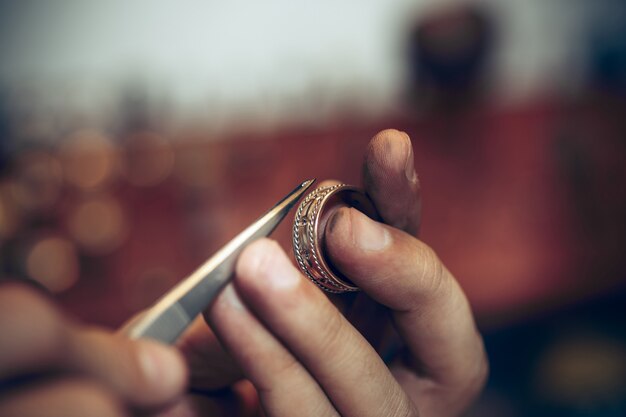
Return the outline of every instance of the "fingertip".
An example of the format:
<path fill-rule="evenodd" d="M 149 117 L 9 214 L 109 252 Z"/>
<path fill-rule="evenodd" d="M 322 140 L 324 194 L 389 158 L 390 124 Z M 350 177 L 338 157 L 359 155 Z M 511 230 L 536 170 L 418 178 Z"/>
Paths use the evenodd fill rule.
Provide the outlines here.
<path fill-rule="evenodd" d="M 280 251 L 280 247 L 276 241 L 268 238 L 262 238 L 253 242 L 246 247 L 239 256 L 236 266 L 236 277 L 248 277 L 257 275 L 260 272 L 267 270 L 267 263 L 271 261 L 272 257 L 275 256 L 276 252 Z"/>
<path fill-rule="evenodd" d="M 184 391 L 188 378 L 188 370 L 184 360 L 180 352 L 173 348 L 151 340 L 139 340 L 137 343 L 137 349 L 138 361 L 143 378 L 151 389 L 152 393 L 152 398 L 159 399 L 155 402 L 166 403 L 180 395 Z"/>
<path fill-rule="evenodd" d="M 237 282 L 239 287 L 243 287 L 244 291 L 254 290 L 256 292 L 289 291 L 299 284 L 301 276 L 277 242 L 271 239 L 263 238 L 249 245 L 242 253 L 237 264 Z"/>
<path fill-rule="evenodd" d="M 397 129 L 391 128 L 387 128 L 389 129 L 384 129 L 380 131 L 374 136 L 372 140 L 375 141 L 403 138 L 408 140 L 410 138 L 406 132 Z"/>
<path fill-rule="evenodd" d="M 366 155 L 366 163 L 382 167 L 396 171 L 400 170 L 404 170 L 410 158 L 412 163 L 412 146 L 409 136 L 404 132 L 394 129 L 386 129 L 375 135 L 369 144 Z"/>
<path fill-rule="evenodd" d="M 380 132 L 371 140 L 367 149 L 363 166 L 363 178 L 366 191 L 375 204 L 380 215 L 385 223 L 416 235 L 419 228 L 421 207 L 420 198 L 420 186 L 418 177 L 415 169 L 413 148 L 410 138 L 406 133 L 393 129 L 388 129 Z"/>

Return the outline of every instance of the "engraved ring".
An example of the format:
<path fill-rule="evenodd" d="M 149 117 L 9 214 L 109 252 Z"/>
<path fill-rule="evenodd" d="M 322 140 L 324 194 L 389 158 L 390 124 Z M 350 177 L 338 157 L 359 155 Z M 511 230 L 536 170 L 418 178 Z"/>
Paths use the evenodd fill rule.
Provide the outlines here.
<path fill-rule="evenodd" d="M 376 209 L 371 201 L 364 192 L 353 186 L 341 184 L 321 187 L 308 194 L 299 206 L 296 212 L 293 228 L 293 245 L 294 253 L 298 266 L 305 275 L 319 287 L 330 293 L 339 293 L 360 290 L 355 285 L 328 262 L 326 258 L 324 238 L 325 227 L 333 210 L 343 206 L 353 207 L 375 220 L 379 219 Z"/>

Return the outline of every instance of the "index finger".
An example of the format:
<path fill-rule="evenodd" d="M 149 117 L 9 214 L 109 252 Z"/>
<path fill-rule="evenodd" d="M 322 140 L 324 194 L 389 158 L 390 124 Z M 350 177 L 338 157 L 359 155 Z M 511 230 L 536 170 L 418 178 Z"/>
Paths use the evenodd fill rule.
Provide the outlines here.
<path fill-rule="evenodd" d="M 417 239 L 395 228 L 376 222 L 353 208 L 340 208 L 330 220 L 326 232 L 326 242 L 333 264 L 361 289 L 375 300 L 391 309 L 395 324 L 410 353 L 398 370 L 397 376 L 406 383 L 405 387 L 419 400 L 420 410 L 429 409 L 422 415 L 446 415 L 453 410 L 459 411 L 477 394 L 486 378 L 487 364 L 481 337 L 476 328 L 470 306 L 462 290 L 454 278 L 440 261 L 432 249 Z"/>

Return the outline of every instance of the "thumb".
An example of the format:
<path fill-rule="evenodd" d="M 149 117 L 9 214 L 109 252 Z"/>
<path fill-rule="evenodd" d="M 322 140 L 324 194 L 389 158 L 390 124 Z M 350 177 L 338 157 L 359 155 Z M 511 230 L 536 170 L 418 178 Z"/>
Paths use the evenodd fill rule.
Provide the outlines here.
<path fill-rule="evenodd" d="M 67 348 L 63 354 L 63 361 L 69 368 L 91 376 L 108 386 L 129 402 L 138 406 L 154 406 L 168 403 L 183 392 L 187 378 L 187 370 L 183 359 L 178 351 L 168 346 L 149 340 L 132 340 L 120 335 L 101 330 L 74 328 L 69 334 Z"/>
<path fill-rule="evenodd" d="M 86 327 L 75 323 L 64 316 L 50 300 L 26 287 L 19 285 L 5 285 L 0 288 L 0 331 L 9 337 L 0 338 L 0 383 L 27 375 L 37 375 L 55 373 L 71 373 L 86 376 L 131 404 L 139 406 L 155 406 L 171 401 L 183 391 L 187 378 L 187 369 L 179 352 L 170 347 L 148 340 L 134 341 L 106 330 Z"/>

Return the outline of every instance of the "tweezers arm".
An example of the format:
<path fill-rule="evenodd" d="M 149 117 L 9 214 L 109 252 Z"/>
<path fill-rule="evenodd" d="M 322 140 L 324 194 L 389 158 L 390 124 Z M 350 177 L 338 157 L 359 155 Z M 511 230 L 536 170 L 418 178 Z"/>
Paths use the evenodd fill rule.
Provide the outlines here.
<path fill-rule="evenodd" d="M 154 314 L 155 312 L 148 310 L 134 321 L 130 323 L 122 330 L 127 336 L 134 339 L 143 338 L 148 338 L 171 344 L 175 342 L 183 331 L 187 328 L 192 318 L 189 317 L 184 309 L 178 302 L 163 311 L 159 312 L 158 316 Z"/>
<path fill-rule="evenodd" d="M 166 343 L 173 343 L 195 318 L 202 311 L 215 299 L 221 290 L 230 280 L 234 272 L 236 260 L 245 247 L 253 241 L 261 237 L 269 235 L 284 218 L 301 196 L 310 186 L 314 180 L 308 180 L 299 186 L 278 203 L 264 215 L 238 235 L 195 271 L 158 300 L 155 304 L 121 330 L 125 334 L 132 338 L 151 338 Z"/>

